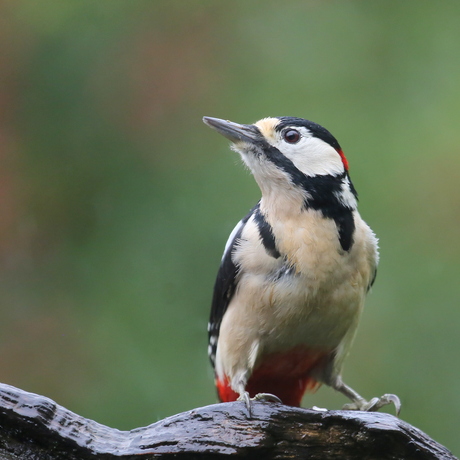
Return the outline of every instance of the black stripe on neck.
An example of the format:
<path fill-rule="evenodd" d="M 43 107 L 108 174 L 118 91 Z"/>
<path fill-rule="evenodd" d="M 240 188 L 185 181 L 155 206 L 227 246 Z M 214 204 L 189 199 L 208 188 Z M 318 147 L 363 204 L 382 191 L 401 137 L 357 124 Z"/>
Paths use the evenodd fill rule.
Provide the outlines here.
<path fill-rule="evenodd" d="M 348 210 L 340 215 L 335 215 L 331 217 L 335 222 L 338 230 L 339 236 L 339 241 L 341 246 L 344 251 L 349 251 L 351 248 L 354 242 L 355 223 L 352 211 Z"/>
<path fill-rule="evenodd" d="M 266 158 L 273 163 L 280 169 L 286 172 L 291 179 L 292 183 L 302 188 L 306 193 L 304 204 L 304 209 L 313 209 L 319 211 L 326 218 L 333 219 L 337 226 L 340 245 L 344 251 L 349 251 L 353 244 L 353 237 L 355 229 L 355 224 L 353 214 L 354 209 L 344 204 L 339 198 L 342 192 L 345 181 L 348 178 L 350 190 L 354 197 L 357 198 L 357 194 L 350 180 L 347 171 L 335 176 L 329 175 L 307 176 L 298 169 L 291 160 L 284 156 L 279 150 L 271 145 L 267 152 Z"/>
<path fill-rule="evenodd" d="M 276 247 L 276 243 L 272 228 L 270 224 L 266 221 L 265 217 L 260 210 L 260 202 L 256 208 L 254 214 L 254 219 L 257 225 L 262 242 L 268 254 L 276 259 L 280 257 L 280 254 Z"/>

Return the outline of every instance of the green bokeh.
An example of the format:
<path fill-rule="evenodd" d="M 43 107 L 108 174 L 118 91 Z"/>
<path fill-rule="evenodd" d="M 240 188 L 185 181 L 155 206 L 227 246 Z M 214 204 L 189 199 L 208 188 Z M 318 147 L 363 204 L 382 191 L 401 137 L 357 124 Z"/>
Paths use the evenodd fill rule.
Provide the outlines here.
<path fill-rule="evenodd" d="M 460 53 L 459 2 L 400 1 L 190 1 L 166 0 L 144 1 L 20 1 L 0 3 L 0 309 L 0 381 L 49 397 L 81 415 L 124 430 L 145 425 L 172 414 L 216 401 L 207 355 L 206 328 L 213 283 L 226 238 L 233 227 L 259 197 L 257 186 L 224 141 L 200 122 L 203 114 L 246 123 L 267 116 L 288 115 L 305 117 L 325 125 L 338 138 L 350 162 L 352 179 L 360 195 L 360 212 L 380 237 L 381 265 L 344 376 L 347 382 L 368 398 L 391 391 L 403 399 L 402 417 L 460 455 L 457 423 L 460 412 L 459 257 L 460 194 L 459 189 Z M 328 388 L 305 398 L 305 404 L 338 409 L 345 401 Z"/>

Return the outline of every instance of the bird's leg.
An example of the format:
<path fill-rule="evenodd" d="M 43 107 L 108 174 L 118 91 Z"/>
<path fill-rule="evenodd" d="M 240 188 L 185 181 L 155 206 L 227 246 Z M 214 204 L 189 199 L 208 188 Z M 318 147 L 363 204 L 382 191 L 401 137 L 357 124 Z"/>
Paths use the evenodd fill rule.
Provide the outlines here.
<path fill-rule="evenodd" d="M 337 377 L 331 384 L 332 388 L 340 392 L 350 399 L 352 403 L 345 404 L 342 409 L 347 410 L 376 411 L 385 405 L 394 404 L 397 416 L 399 416 L 401 408 L 401 403 L 399 397 L 393 394 L 385 394 L 379 398 L 375 397 L 368 401 L 366 400 L 350 387 L 344 383 L 340 377 Z"/>
<path fill-rule="evenodd" d="M 251 399 L 249 394 L 247 391 L 243 391 L 244 392 L 241 392 L 239 398 L 238 396 L 238 401 L 243 401 L 246 405 L 249 414 L 249 418 L 253 417 L 252 416 L 252 412 Z"/>

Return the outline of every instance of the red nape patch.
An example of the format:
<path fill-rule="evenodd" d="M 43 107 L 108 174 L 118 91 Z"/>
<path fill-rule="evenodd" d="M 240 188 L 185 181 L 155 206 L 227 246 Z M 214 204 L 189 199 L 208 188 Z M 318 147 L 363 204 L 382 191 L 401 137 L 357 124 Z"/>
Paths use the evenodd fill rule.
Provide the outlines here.
<path fill-rule="evenodd" d="M 310 374 L 313 369 L 321 368 L 326 362 L 329 352 L 308 349 L 297 347 L 286 352 L 275 353 L 265 356 L 263 361 L 254 371 L 247 384 L 246 389 L 252 398 L 259 393 L 270 393 L 279 397 L 284 404 L 299 407 L 303 396 L 306 391 L 315 392 L 322 383 L 315 380 Z M 219 397 L 222 402 L 236 401 L 240 395 L 231 389 L 228 379 L 216 379 L 216 385 Z"/>
<path fill-rule="evenodd" d="M 350 170 L 349 169 L 349 166 L 348 161 L 343 152 L 340 148 L 338 151 L 338 152 L 342 160 L 342 162 L 346 171 Z"/>

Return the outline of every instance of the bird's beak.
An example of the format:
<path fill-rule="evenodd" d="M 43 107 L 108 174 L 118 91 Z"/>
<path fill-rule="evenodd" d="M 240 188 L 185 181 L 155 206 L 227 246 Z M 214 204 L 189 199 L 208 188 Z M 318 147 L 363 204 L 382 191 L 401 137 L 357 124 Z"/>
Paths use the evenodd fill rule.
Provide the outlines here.
<path fill-rule="evenodd" d="M 253 125 L 244 125 L 221 119 L 209 117 L 203 117 L 203 122 L 234 143 L 245 142 L 254 143 L 261 140 L 261 134 L 258 128 Z"/>

